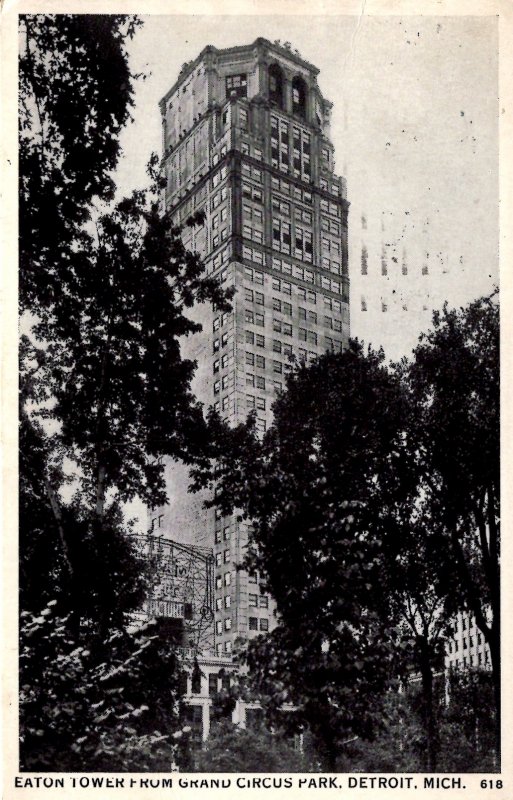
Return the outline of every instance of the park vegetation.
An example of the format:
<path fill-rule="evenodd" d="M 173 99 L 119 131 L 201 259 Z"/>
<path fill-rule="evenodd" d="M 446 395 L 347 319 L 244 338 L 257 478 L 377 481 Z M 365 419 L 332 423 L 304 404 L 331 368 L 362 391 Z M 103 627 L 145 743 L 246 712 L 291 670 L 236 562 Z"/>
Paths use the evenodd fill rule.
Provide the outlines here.
<path fill-rule="evenodd" d="M 137 77 L 129 71 L 128 45 L 141 23 L 135 16 L 24 15 L 20 17 L 20 441 L 20 764 L 25 770 L 159 770 L 192 767 L 207 771 L 253 770 L 264 762 L 266 771 L 336 769 L 490 769 L 500 767 L 500 654 L 499 313 L 496 295 L 436 313 L 409 361 L 387 366 L 384 354 L 352 340 L 345 352 L 291 364 L 285 388 L 273 405 L 274 422 L 262 438 L 256 432 L 253 418 L 231 429 L 212 410 L 207 416 L 190 389 L 196 364 L 182 357 L 180 341 L 201 329 L 188 312 L 202 302 L 228 311 L 232 295 L 206 276 L 199 256 L 184 249 L 180 229 L 171 227 L 159 210 L 158 159 L 149 159 L 148 188 L 114 203 L 120 133 L 130 120 Z M 182 718 L 184 664 L 154 623 L 130 625 L 130 615 L 141 606 L 151 578 L 132 544 L 124 506 L 136 498 L 151 507 L 167 502 L 161 456 L 182 461 L 192 469 L 196 488 L 211 488 L 213 504 L 250 522 L 252 531 L 244 568 L 260 574 L 262 588 L 276 600 L 277 626 L 240 649 L 240 659 L 250 671 L 229 689 L 258 699 L 277 738 L 265 728 L 241 733 L 222 716 L 204 753 L 192 758 Z M 458 610 L 473 615 L 490 651 L 492 671 L 451 675 L 449 689 L 440 686 L 444 648 Z M 302 755 L 289 744 L 300 733 L 305 744 Z M 199 215 L 187 224 L 203 224 Z"/>

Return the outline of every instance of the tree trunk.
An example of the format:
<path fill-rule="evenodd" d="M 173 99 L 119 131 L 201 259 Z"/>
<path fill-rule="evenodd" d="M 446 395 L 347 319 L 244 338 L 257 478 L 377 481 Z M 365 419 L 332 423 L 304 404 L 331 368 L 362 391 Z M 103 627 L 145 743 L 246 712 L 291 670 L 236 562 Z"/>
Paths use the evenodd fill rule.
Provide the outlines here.
<path fill-rule="evenodd" d="M 494 692 L 495 706 L 495 741 L 497 764 L 497 770 L 500 771 L 501 767 L 501 671 L 500 648 L 500 628 L 498 622 L 494 619 L 491 628 L 491 635 L 489 643 L 492 668 L 492 676 Z"/>
<path fill-rule="evenodd" d="M 438 734 L 435 711 L 434 709 L 433 676 L 431 657 L 431 650 L 428 640 L 426 636 L 421 636 L 418 641 L 419 653 L 419 662 L 421 674 L 422 686 L 422 704 L 423 720 L 426 738 L 425 768 L 427 772 L 436 772 L 437 767 L 438 747 Z"/>

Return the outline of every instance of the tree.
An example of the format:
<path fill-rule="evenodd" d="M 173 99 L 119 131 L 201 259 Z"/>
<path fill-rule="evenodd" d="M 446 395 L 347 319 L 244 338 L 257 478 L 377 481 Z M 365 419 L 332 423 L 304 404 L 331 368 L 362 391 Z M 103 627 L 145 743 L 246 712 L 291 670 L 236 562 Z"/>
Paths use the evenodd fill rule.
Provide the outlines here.
<path fill-rule="evenodd" d="M 422 336 L 409 371 L 408 379 L 416 421 L 413 431 L 424 496 L 440 551 L 445 554 L 439 572 L 438 589 L 443 594 L 450 592 L 458 596 L 460 604 L 473 614 L 490 650 L 493 673 L 497 727 L 497 752 L 500 752 L 500 418 L 499 365 L 499 310 L 496 296 L 477 300 L 459 311 L 445 308 L 433 316 L 433 330 Z"/>
<path fill-rule="evenodd" d="M 77 752 L 90 769 L 106 765 L 103 744 L 84 745 L 72 734 L 55 745 L 51 720 L 73 710 L 105 739 L 110 759 L 133 750 L 129 737 L 122 743 L 123 726 L 100 715 L 83 717 L 89 707 L 74 694 L 69 704 L 64 685 L 75 680 L 83 700 L 114 664 L 137 684 L 138 702 L 148 706 L 143 719 L 154 717 L 160 697 L 145 680 L 144 651 L 126 631 L 127 615 L 141 605 L 148 579 L 130 540 L 122 505 L 136 497 L 151 506 L 166 502 L 163 468 L 156 461 L 157 454 L 192 462 L 201 457 L 206 428 L 201 406 L 189 390 L 196 364 L 181 357 L 180 339 L 201 329 L 187 315 L 194 303 L 210 302 L 227 311 L 229 294 L 205 275 L 200 255 L 185 250 L 180 231 L 159 213 L 157 159 L 153 156 L 149 166 L 150 189 L 132 194 L 89 224 L 93 199 L 110 200 L 114 186 L 110 173 L 119 153 L 118 133 L 128 117 L 133 87 L 125 45 L 139 23 L 131 17 L 24 17 L 20 85 L 21 98 L 20 217 L 21 240 L 20 291 L 24 330 L 20 350 L 20 436 L 21 608 L 38 621 L 42 602 L 53 603 L 66 636 L 47 658 L 32 653 L 33 629 L 21 626 L 21 649 L 32 669 L 28 683 L 52 688 L 52 703 L 43 707 L 42 738 L 30 736 L 34 708 L 40 708 L 43 691 L 32 704 L 31 695 L 22 697 L 23 765 L 50 763 L 56 758 L 73 761 Z M 154 667 L 162 676 L 176 665 L 170 643 L 154 652 Z M 132 716 L 123 704 L 111 712 L 118 722 Z M 76 663 L 75 648 L 88 652 L 86 662 Z M 169 734 L 175 721 L 172 715 L 160 721 Z M 60 681 L 53 668 L 53 657 L 64 671 Z M 197 214 L 189 224 L 202 225 L 202 214 Z M 42 576 L 41 563 L 50 567 Z"/>
<path fill-rule="evenodd" d="M 449 772 L 479 772 L 483 773 L 497 771 L 497 763 L 495 741 L 496 734 L 493 678 L 489 671 L 478 669 L 469 670 L 452 670 L 448 676 L 448 701 L 445 711 L 441 730 L 442 736 L 442 770 Z"/>
<path fill-rule="evenodd" d="M 27 15 L 20 15 L 19 98 L 19 205 L 20 302 L 22 310 L 59 312 L 65 284 L 72 284 L 86 266 L 77 255 L 77 247 L 88 249 L 89 235 L 83 225 L 90 218 L 93 200 L 110 201 L 114 194 L 113 172 L 120 154 L 119 136 L 130 116 L 133 100 L 135 75 L 130 72 L 127 45 L 141 23 L 136 17 L 123 15 Z"/>
<path fill-rule="evenodd" d="M 88 637 L 89 648 L 71 636 L 67 619 L 56 615 L 56 601 L 50 601 L 40 613 L 22 612 L 20 659 L 20 757 L 22 768 L 29 771 L 79 771 L 84 769 L 104 771 L 168 771 L 177 755 L 173 733 L 181 730 L 180 709 L 182 667 L 174 651 L 160 635 L 154 622 L 129 631 L 122 629 L 111 631 L 110 642 L 103 642 L 92 635 Z"/>
<path fill-rule="evenodd" d="M 285 715 L 291 725 L 302 719 L 324 742 L 329 762 L 335 763 L 340 743 L 350 734 L 373 736 L 391 674 L 408 660 L 421 677 L 420 711 L 424 725 L 426 768 L 436 770 L 441 735 L 433 679 L 441 664 L 445 639 L 451 634 L 453 614 L 465 607 L 473 612 L 492 650 L 498 710 L 499 565 L 498 310 L 493 299 L 482 299 L 465 309 L 434 314 L 434 330 L 422 337 L 412 362 L 385 368 L 382 353 L 366 352 L 354 341 L 345 353 L 320 356 L 313 364 L 295 365 L 273 407 L 274 423 L 261 442 L 250 424 L 230 431 L 219 423 L 218 447 L 210 452 L 216 467 L 199 473 L 198 486 L 211 480 L 214 501 L 226 514 L 237 508 L 253 527 L 245 567 L 263 575 L 263 586 L 277 601 L 278 625 L 270 635 L 251 642 L 246 656 L 257 690 L 276 716 L 283 704 L 291 703 L 298 713 Z"/>
<path fill-rule="evenodd" d="M 429 514 L 429 508 L 415 486 L 415 492 L 401 503 L 397 509 L 398 519 L 403 523 L 398 525 L 397 551 L 387 563 L 391 574 L 391 601 L 396 608 L 404 630 L 410 641 L 409 655 L 412 673 L 420 675 L 419 711 L 423 724 L 424 745 L 421 749 L 423 771 L 436 772 L 440 745 L 439 716 L 438 709 L 440 700 L 437 695 L 436 676 L 443 672 L 445 644 L 453 629 L 454 616 L 459 606 L 457 595 L 442 587 L 441 572 L 450 555 L 441 549 L 439 537 L 433 535 L 433 522 Z M 414 475 L 414 453 L 410 452 L 409 421 L 406 417 L 403 445 L 409 452 L 409 465 Z"/>
<path fill-rule="evenodd" d="M 260 442 L 251 426 L 237 428 L 232 434 L 220 424 L 218 449 L 212 452 L 216 465 L 209 477 L 216 492 L 215 501 L 226 513 L 236 508 L 253 525 L 246 568 L 259 572 L 263 591 L 269 591 L 277 602 L 278 625 L 270 635 L 250 643 L 247 658 L 255 688 L 273 714 L 285 726 L 307 725 L 324 744 L 328 766 L 333 767 L 342 742 L 352 735 L 371 737 L 378 727 L 383 694 L 397 674 L 404 646 L 390 597 L 386 550 L 392 549 L 397 528 L 395 506 L 408 489 L 401 438 L 404 409 L 401 385 L 383 364 L 384 354 L 365 350 L 355 341 L 342 355 L 327 353 L 309 365 L 299 363 L 287 379 L 287 390 L 274 402 L 274 424 Z M 280 713 L 284 704 L 292 704 L 296 713 Z"/>
<path fill-rule="evenodd" d="M 196 772 L 239 772 L 264 773 L 281 772 L 303 772 L 318 771 L 313 764 L 286 739 L 278 733 L 273 733 L 262 726 L 249 729 L 245 729 L 225 721 L 215 727 L 203 749 L 197 755 Z"/>

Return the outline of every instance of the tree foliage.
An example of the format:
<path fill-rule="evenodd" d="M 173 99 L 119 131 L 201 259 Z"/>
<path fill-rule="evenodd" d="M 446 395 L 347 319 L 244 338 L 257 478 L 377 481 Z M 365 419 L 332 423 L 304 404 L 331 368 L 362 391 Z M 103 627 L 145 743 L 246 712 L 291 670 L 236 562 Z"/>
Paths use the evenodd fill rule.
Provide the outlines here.
<path fill-rule="evenodd" d="M 132 632 L 121 629 L 112 631 L 107 642 L 90 630 L 84 646 L 84 635 L 79 642 L 70 635 L 68 620 L 55 614 L 56 601 L 51 601 L 39 614 L 22 612 L 20 663 L 20 698 L 21 762 L 24 769 L 30 771 L 79 771 L 85 769 L 107 771 L 169 770 L 177 754 L 172 732 L 180 729 L 180 686 L 182 667 L 169 643 L 162 641 L 154 624 L 147 624 Z"/>
<path fill-rule="evenodd" d="M 422 677 L 419 710 L 423 719 L 425 768 L 436 770 L 440 739 L 434 681 L 456 610 L 472 610 L 492 650 L 497 645 L 499 556 L 498 309 L 493 299 L 483 299 L 458 312 L 445 309 L 434 317 L 432 331 L 422 337 L 412 362 L 386 367 L 382 356 L 353 341 L 343 354 L 326 354 L 310 364 L 296 364 L 273 407 L 274 422 L 262 440 L 257 437 L 251 420 L 231 432 L 218 421 L 218 446 L 210 452 L 216 467 L 199 472 L 198 486 L 210 482 L 216 503 L 226 514 L 236 508 L 253 527 L 245 567 L 260 574 L 263 590 L 271 593 L 277 604 L 277 627 L 267 636 L 251 641 L 246 656 L 257 691 L 275 717 L 284 704 L 291 703 L 296 713 L 284 715 L 291 726 L 302 720 L 331 750 L 333 760 L 347 736 L 373 737 L 386 715 L 383 704 L 392 675 L 399 675 L 406 661 Z"/>
<path fill-rule="evenodd" d="M 140 24 L 136 17 L 121 15 L 26 15 L 20 17 L 19 97 L 20 249 L 20 299 L 22 309 L 54 309 L 62 296 L 63 284 L 73 284 L 86 266 L 76 255 L 77 242 L 87 248 L 88 235 L 82 226 L 90 217 L 93 200 L 111 201 L 114 193 L 113 171 L 120 155 L 119 135 L 129 119 L 133 100 L 135 75 L 131 75 L 127 53 L 127 44 Z"/>
<path fill-rule="evenodd" d="M 473 615 L 490 649 L 494 679 L 498 748 L 500 736 L 500 442 L 499 310 L 497 297 L 479 299 L 460 311 L 446 307 L 433 317 L 433 329 L 422 336 L 407 374 L 408 388 L 415 413 L 412 424 L 412 436 L 415 446 L 424 504 L 429 508 L 430 525 L 436 548 L 441 555 L 436 584 L 438 592 L 455 596 L 459 605 Z"/>
<path fill-rule="evenodd" d="M 167 502 L 162 468 L 156 454 L 191 461 L 201 458 L 206 429 L 202 409 L 189 388 L 196 364 L 181 357 L 180 339 L 201 329 L 187 314 L 195 303 L 211 302 L 224 311 L 229 308 L 228 296 L 213 279 L 206 277 L 200 256 L 185 250 L 180 233 L 159 211 L 157 158 L 149 160 L 149 190 L 135 192 L 101 215 L 92 207 L 95 200 L 110 201 L 114 190 L 112 171 L 119 155 L 119 134 L 130 113 L 134 86 L 127 56 L 127 43 L 140 23 L 133 17 L 45 16 L 23 16 L 20 68 L 20 293 L 23 333 L 20 349 L 20 606 L 28 615 L 21 629 L 21 649 L 29 677 L 26 687 L 40 687 L 22 694 L 23 765 L 71 762 L 92 769 L 107 768 L 108 759 L 125 769 L 138 741 L 146 750 L 154 731 L 172 734 L 175 687 L 169 695 L 169 715 L 161 718 L 157 712 L 161 698 L 153 687 L 176 679 L 177 669 L 171 646 L 153 648 L 151 671 L 144 662 L 145 649 L 126 633 L 127 614 L 140 607 L 148 582 L 143 563 L 132 546 L 122 504 L 137 498 L 151 506 Z M 135 687 L 118 689 L 149 708 L 142 717 L 154 719 L 155 727 L 132 740 L 120 721 L 133 719 L 126 705 L 113 706 L 108 717 L 86 714 L 97 685 L 104 688 L 114 666 Z M 59 626 L 43 636 L 47 618 L 39 613 L 42 603 L 54 603 Z M 62 724 L 71 708 L 78 721 L 67 738 L 51 726 L 53 716 Z M 91 726 L 91 735 L 84 744 L 78 730 L 80 722 Z M 45 686 L 53 702 L 44 704 Z M 200 213 L 188 223 L 201 225 Z"/>
<path fill-rule="evenodd" d="M 238 507 L 253 526 L 246 568 L 259 572 L 263 590 L 269 591 L 277 602 L 278 625 L 269 636 L 256 639 L 246 654 L 256 689 L 276 716 L 284 704 L 291 703 L 297 712 L 284 715 L 284 724 L 308 723 L 315 734 L 325 738 L 333 753 L 350 734 L 372 736 L 377 726 L 382 695 L 399 669 L 400 656 L 405 646 L 390 599 L 386 553 L 394 553 L 397 525 L 394 510 L 405 490 L 396 475 L 404 474 L 401 429 L 404 412 L 400 383 L 385 369 L 383 354 L 365 350 L 355 341 L 343 355 L 326 354 L 309 366 L 300 363 L 287 379 L 287 390 L 275 401 L 273 426 L 260 441 L 251 426 L 220 435 L 215 470 L 216 502 L 226 510 Z"/>
<path fill-rule="evenodd" d="M 250 729 L 245 729 L 225 721 L 215 727 L 202 751 L 197 754 L 196 772 L 232 772 L 245 773 L 304 772 L 319 771 L 314 763 L 293 747 L 292 743 L 279 733 L 273 733 L 261 725 Z"/>

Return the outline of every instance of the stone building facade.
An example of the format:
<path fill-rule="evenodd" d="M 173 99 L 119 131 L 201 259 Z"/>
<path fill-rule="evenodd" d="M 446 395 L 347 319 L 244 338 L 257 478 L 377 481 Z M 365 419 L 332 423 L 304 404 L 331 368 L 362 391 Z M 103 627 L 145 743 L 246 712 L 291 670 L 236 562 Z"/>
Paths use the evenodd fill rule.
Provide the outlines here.
<path fill-rule="evenodd" d="M 249 45 L 220 50 L 208 45 L 193 62 L 184 65 L 178 79 L 160 103 L 163 135 L 163 171 L 167 182 L 161 199 L 171 224 L 181 225 L 198 210 L 205 214 L 205 224 L 183 229 L 186 246 L 201 253 L 208 273 L 236 289 L 232 312 L 221 314 L 206 305 L 194 311 L 204 330 L 184 341 L 183 354 L 198 361 L 193 390 L 206 407 L 213 406 L 230 423 L 237 424 L 255 410 L 257 429 L 263 432 L 270 423 L 273 399 L 283 384 L 293 358 L 309 360 L 328 349 L 343 350 L 349 337 L 348 206 L 345 180 L 334 173 L 334 151 L 330 138 L 330 103 L 322 96 L 317 83 L 318 70 L 289 47 L 260 38 Z M 247 639 L 273 628 L 273 599 L 260 591 L 258 578 L 237 568 L 243 559 L 249 531 L 246 524 L 203 509 L 203 496 L 188 494 L 188 471 L 174 464 L 165 465 L 171 505 L 150 512 L 150 529 L 159 535 L 202 547 L 212 547 L 215 562 L 214 657 L 228 659 L 238 638 Z"/>

